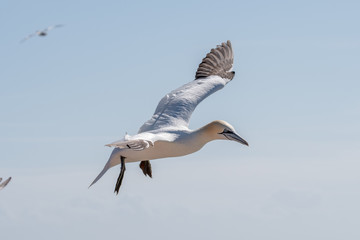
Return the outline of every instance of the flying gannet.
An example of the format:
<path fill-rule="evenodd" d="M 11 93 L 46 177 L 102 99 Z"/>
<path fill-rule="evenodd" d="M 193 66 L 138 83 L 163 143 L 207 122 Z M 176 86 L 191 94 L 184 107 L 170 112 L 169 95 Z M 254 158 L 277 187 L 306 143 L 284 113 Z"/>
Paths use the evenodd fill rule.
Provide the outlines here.
<path fill-rule="evenodd" d="M 22 43 L 31 38 L 31 37 L 38 36 L 42 37 L 47 36 L 49 31 L 55 28 L 58 28 L 63 26 L 65 25 L 59 24 L 57 25 L 53 25 L 46 28 L 45 29 L 36 31 L 36 32 L 29 35 L 21 40 L 20 43 Z"/>
<path fill-rule="evenodd" d="M 109 159 L 103 169 L 91 184 L 90 187 L 97 182 L 105 173 L 108 169 L 121 163 L 121 168 L 119 176 L 117 180 L 114 192 L 118 193 L 124 176 L 125 169 L 125 163 L 132 162 L 140 162 L 140 167 L 145 175 L 152 177 L 151 165 L 149 160 L 172 157 L 182 156 L 193 153 L 199 150 L 207 143 L 213 140 L 219 139 L 235 141 L 248 146 L 248 143 L 236 133 L 235 129 L 227 122 L 220 120 L 214 121 L 196 130 L 192 130 L 188 128 L 190 118 L 192 113 L 198 104 L 208 96 L 221 89 L 234 78 L 235 73 L 232 69 L 233 63 L 233 54 L 231 42 L 227 41 L 209 52 L 199 65 L 194 80 L 172 91 L 161 99 L 151 119 L 144 123 L 140 128 L 137 134 L 132 136 L 126 134 L 123 139 L 106 145 L 110 147 L 114 147 Z"/>

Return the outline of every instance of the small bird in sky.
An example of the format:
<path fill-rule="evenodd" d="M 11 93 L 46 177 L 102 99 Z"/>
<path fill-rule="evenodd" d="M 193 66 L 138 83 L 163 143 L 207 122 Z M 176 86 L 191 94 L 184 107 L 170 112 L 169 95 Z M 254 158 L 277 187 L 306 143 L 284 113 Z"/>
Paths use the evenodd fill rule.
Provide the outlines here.
<path fill-rule="evenodd" d="M 6 187 L 9 182 L 10 182 L 11 178 L 10 176 L 8 179 L 1 183 L 2 179 L 1 177 L 0 180 L 0 190 L 1 190 Z"/>
<path fill-rule="evenodd" d="M 36 32 L 29 35 L 21 40 L 20 43 L 22 43 L 31 38 L 31 37 L 38 36 L 42 37 L 47 36 L 49 31 L 56 28 L 62 27 L 65 25 L 59 24 L 57 25 L 53 25 L 48 27 L 43 30 L 39 31 L 36 31 Z"/>
<path fill-rule="evenodd" d="M 208 96 L 221 89 L 234 78 L 235 73 L 232 69 L 233 63 L 233 52 L 231 42 L 229 41 L 218 46 L 210 51 L 202 61 L 197 70 L 194 80 L 174 90 L 162 98 L 159 103 L 152 118 L 143 124 L 136 135 L 132 136 L 126 134 L 123 139 L 106 145 L 114 148 L 110 157 L 103 169 L 90 186 L 96 183 L 105 173 L 108 169 L 121 163 L 120 173 L 115 186 L 115 193 L 118 194 L 125 172 L 125 163 L 132 162 L 140 162 L 140 167 L 145 175 L 152 177 L 152 172 L 150 160 L 162 158 L 175 157 L 187 155 L 195 152 L 199 150 L 208 142 L 218 139 L 235 141 L 248 146 L 248 144 L 235 130 L 233 126 L 226 122 L 221 120 L 214 121 L 196 130 L 192 130 L 188 128 L 190 118 L 197 105 Z"/>

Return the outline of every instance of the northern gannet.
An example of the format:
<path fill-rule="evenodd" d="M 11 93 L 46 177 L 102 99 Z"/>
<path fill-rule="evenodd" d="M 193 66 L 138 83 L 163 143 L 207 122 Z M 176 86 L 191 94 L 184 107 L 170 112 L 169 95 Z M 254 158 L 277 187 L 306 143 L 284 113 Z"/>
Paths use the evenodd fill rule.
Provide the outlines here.
<path fill-rule="evenodd" d="M 64 25 L 59 24 L 57 25 L 53 25 L 46 28 L 45 29 L 36 31 L 36 32 L 29 35 L 21 40 L 20 43 L 22 43 L 31 38 L 32 37 L 37 36 L 35 35 L 42 37 L 47 36 L 48 32 L 49 31 L 55 28 L 61 27 Z"/>
<path fill-rule="evenodd" d="M 114 192 L 118 194 L 126 168 L 124 163 L 131 162 L 140 162 L 140 167 L 145 175 L 152 177 L 151 165 L 149 160 L 162 158 L 182 156 L 193 153 L 199 150 L 207 143 L 213 140 L 219 139 L 235 141 L 248 146 L 248 143 L 236 133 L 235 129 L 227 122 L 220 120 L 214 121 L 196 130 L 192 130 L 188 128 L 190 118 L 192 113 L 198 104 L 208 96 L 221 89 L 234 78 L 235 73 L 232 69 L 233 63 L 233 54 L 231 42 L 227 41 L 209 52 L 199 65 L 194 80 L 172 91 L 161 99 L 152 117 L 140 127 L 138 134 L 131 136 L 126 134 L 123 139 L 106 145 L 110 147 L 114 147 L 109 159 L 103 169 L 91 184 L 90 187 L 97 182 L 105 173 L 108 169 L 121 163 L 121 168 L 119 176 L 117 180 Z"/>

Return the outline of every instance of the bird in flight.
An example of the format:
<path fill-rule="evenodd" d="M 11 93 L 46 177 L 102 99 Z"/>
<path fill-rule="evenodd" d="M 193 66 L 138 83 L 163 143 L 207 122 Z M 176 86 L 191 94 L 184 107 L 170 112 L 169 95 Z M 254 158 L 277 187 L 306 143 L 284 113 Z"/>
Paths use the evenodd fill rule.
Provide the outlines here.
<path fill-rule="evenodd" d="M 2 179 L 1 177 L 0 180 L 0 190 L 1 190 L 6 187 L 6 185 L 10 182 L 11 178 L 10 176 L 8 179 L 1 183 Z"/>
<path fill-rule="evenodd" d="M 235 130 L 233 126 L 226 122 L 221 120 L 214 121 L 196 130 L 192 130 L 188 128 L 190 118 L 197 105 L 208 96 L 221 89 L 234 78 L 235 73 L 232 69 L 233 63 L 233 53 L 231 42 L 227 41 L 209 52 L 199 65 L 194 80 L 176 89 L 169 93 L 161 99 L 152 117 L 141 126 L 137 134 L 132 136 L 126 134 L 123 139 L 106 145 L 110 147 L 114 147 L 109 159 L 103 169 L 91 184 L 90 187 L 94 184 L 105 174 L 107 170 L 119 164 L 121 165 L 120 172 L 115 187 L 115 193 L 118 194 L 124 175 L 126 169 L 125 164 L 131 162 L 140 162 L 140 167 L 145 175 L 152 177 L 152 172 L 150 160 L 162 158 L 184 156 L 195 152 L 199 150 L 208 142 L 219 139 L 235 141 L 248 146 L 248 144 Z"/>
<path fill-rule="evenodd" d="M 49 31 L 56 28 L 62 27 L 65 25 L 59 24 L 57 25 L 53 25 L 46 28 L 40 31 L 39 30 L 34 33 L 31 34 L 21 40 L 20 43 L 22 43 L 31 38 L 31 37 L 38 36 L 42 37 L 47 36 Z"/>

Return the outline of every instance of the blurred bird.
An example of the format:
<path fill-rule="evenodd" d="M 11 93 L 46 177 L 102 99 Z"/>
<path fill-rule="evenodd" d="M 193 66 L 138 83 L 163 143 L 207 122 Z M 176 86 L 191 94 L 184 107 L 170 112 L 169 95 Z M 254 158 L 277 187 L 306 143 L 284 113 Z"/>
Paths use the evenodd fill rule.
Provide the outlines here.
<path fill-rule="evenodd" d="M 0 186 L 0 190 L 2 190 L 5 186 L 6 188 L 6 185 L 10 182 L 11 178 L 10 176 L 8 179 L 1 183 L 2 179 L 1 177 L 0 180 L 0 184 L 1 182 Z"/>
<path fill-rule="evenodd" d="M 214 121 L 196 130 L 190 130 L 188 127 L 190 118 L 192 113 L 198 104 L 208 96 L 221 89 L 234 78 L 235 73 L 232 69 L 233 63 L 233 53 L 230 41 L 228 41 L 211 50 L 202 61 L 197 70 L 194 80 L 171 92 L 162 98 L 158 105 L 152 118 L 143 124 L 136 135 L 132 136 L 126 134 L 122 140 L 111 143 L 106 146 L 115 148 L 104 168 L 91 184 L 90 186 L 97 182 L 105 173 L 111 167 L 121 164 L 121 168 L 114 192 L 118 193 L 124 176 L 126 162 L 136 162 L 140 161 L 140 167 L 145 175 L 152 177 L 152 172 L 150 160 L 162 158 L 182 156 L 193 153 L 199 150 L 208 142 L 218 139 L 235 141 L 245 145 L 249 145 L 235 130 L 229 123 L 219 120 Z"/>
<path fill-rule="evenodd" d="M 20 41 L 20 43 L 22 43 L 31 38 L 32 37 L 37 36 L 35 35 L 42 37 L 46 36 L 48 35 L 48 31 L 49 31 L 55 28 L 63 27 L 65 25 L 59 24 L 57 25 L 53 25 L 48 27 L 43 30 L 39 31 L 37 31 L 34 33 L 29 35 Z"/>

